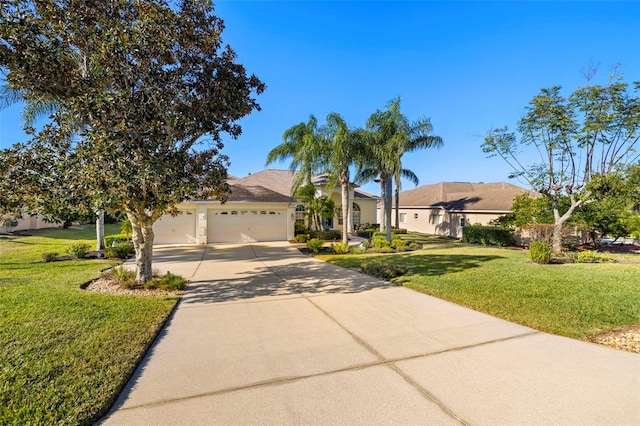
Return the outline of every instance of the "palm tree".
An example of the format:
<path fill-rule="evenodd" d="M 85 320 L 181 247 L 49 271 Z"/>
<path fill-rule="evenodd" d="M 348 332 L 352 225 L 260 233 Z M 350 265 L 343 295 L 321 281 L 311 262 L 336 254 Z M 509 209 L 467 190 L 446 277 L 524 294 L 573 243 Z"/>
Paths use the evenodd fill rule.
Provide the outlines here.
<path fill-rule="evenodd" d="M 389 102 L 385 111 L 378 110 L 370 116 L 367 122 L 366 130 L 361 133 L 367 141 L 368 153 L 359 166 L 359 181 L 366 181 L 378 177 L 381 187 L 381 197 L 383 202 L 382 217 L 382 225 L 387 234 L 387 238 L 391 239 L 391 196 L 394 178 L 396 183 L 396 226 L 399 225 L 398 209 L 400 184 L 401 178 L 408 179 L 417 185 L 419 178 L 411 171 L 403 168 L 401 158 L 404 153 L 426 148 L 442 146 L 442 141 L 440 137 L 430 135 L 433 127 L 428 119 L 422 119 L 412 123 L 400 111 L 400 97 Z"/>
<path fill-rule="evenodd" d="M 342 241 L 344 244 L 348 244 L 348 232 L 353 231 L 352 218 L 352 203 L 349 196 L 350 192 L 350 166 L 355 163 L 360 150 L 360 143 L 355 132 L 351 131 L 342 116 L 336 113 L 329 113 L 326 119 L 327 124 L 324 128 L 324 134 L 329 146 L 327 152 L 325 152 L 325 168 L 329 171 L 328 182 L 328 187 L 330 192 L 337 181 L 341 187 L 341 210 L 343 226 Z"/>
<path fill-rule="evenodd" d="M 279 145 L 270 151 L 267 156 L 266 165 L 279 161 L 291 159 L 289 166 L 291 171 L 299 171 L 294 179 L 292 187 L 292 196 L 304 184 L 310 182 L 312 177 L 322 171 L 323 164 L 322 157 L 326 151 L 326 144 L 323 139 L 316 118 L 311 114 L 307 123 L 302 122 L 286 130 L 283 134 L 283 143 Z"/>

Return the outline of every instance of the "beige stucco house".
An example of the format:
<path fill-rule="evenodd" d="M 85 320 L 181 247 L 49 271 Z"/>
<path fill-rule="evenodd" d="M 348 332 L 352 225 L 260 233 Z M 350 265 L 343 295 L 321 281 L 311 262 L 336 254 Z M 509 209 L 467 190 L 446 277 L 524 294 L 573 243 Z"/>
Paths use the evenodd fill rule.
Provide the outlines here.
<path fill-rule="evenodd" d="M 154 224 L 155 244 L 201 244 L 227 242 L 284 241 L 294 238 L 295 221 L 305 222 L 304 206 L 290 194 L 296 171 L 266 169 L 242 178 L 230 177 L 228 181 L 232 193 L 225 204 L 214 199 L 190 201 L 177 205 L 178 216 L 165 215 Z M 351 185 L 350 194 L 353 201 L 353 224 L 374 222 L 376 218 L 377 197 L 360 190 L 355 185 Z M 320 176 L 312 180 L 319 194 L 327 194 L 326 177 Z M 342 230 L 341 218 L 326 218 L 324 226 L 328 229 Z M 341 204 L 340 188 L 338 186 L 331 194 L 337 205 Z"/>
<path fill-rule="evenodd" d="M 18 232 L 28 230 L 33 230 L 49 228 L 57 228 L 62 226 L 62 223 L 54 223 L 45 221 L 41 216 L 31 216 L 25 213 L 21 217 L 15 218 L 12 216 L 0 216 L 0 233 Z"/>
<path fill-rule="evenodd" d="M 434 184 L 424 185 L 414 189 L 401 192 L 399 204 L 399 227 L 412 231 L 458 238 L 462 238 L 462 227 L 469 225 L 488 225 L 493 220 L 511 211 L 513 200 L 519 195 L 532 192 L 518 186 L 506 182 L 492 183 L 441 182 Z"/>

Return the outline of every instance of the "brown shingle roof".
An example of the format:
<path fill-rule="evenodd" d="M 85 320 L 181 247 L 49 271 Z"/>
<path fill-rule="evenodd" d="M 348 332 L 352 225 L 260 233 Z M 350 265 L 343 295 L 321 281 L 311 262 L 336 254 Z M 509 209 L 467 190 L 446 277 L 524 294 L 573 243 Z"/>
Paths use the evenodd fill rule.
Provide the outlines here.
<path fill-rule="evenodd" d="M 510 211 L 515 197 L 521 194 L 531 192 L 515 185 L 503 182 L 493 183 L 440 182 L 436 184 L 424 185 L 414 189 L 400 192 L 400 207 L 421 206 L 443 207 L 447 210 L 474 210 L 497 211 Z"/>
<path fill-rule="evenodd" d="M 229 182 L 231 193 L 228 198 L 228 202 L 272 202 L 287 203 L 291 202 L 291 197 L 276 192 L 262 186 L 241 185 L 237 185 L 235 180 L 231 182 Z"/>

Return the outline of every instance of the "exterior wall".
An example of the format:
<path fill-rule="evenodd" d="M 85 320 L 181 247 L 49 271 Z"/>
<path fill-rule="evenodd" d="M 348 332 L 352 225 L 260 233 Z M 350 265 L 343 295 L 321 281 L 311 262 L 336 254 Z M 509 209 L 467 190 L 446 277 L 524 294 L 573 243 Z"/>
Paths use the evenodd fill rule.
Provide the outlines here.
<path fill-rule="evenodd" d="M 462 238 L 462 227 L 468 225 L 488 225 L 493 220 L 507 213 L 505 212 L 459 211 L 448 212 L 443 209 L 437 208 L 420 207 L 412 208 L 407 207 L 405 208 L 400 208 L 400 227 L 410 231 L 437 235 L 448 236 L 454 238 Z"/>
<path fill-rule="evenodd" d="M 15 227 L 0 226 L 0 232 L 12 232 L 28 230 L 33 230 L 49 228 L 57 228 L 62 227 L 62 223 L 53 223 L 47 222 L 39 216 L 29 216 L 28 214 L 24 214 L 21 218 L 16 220 L 18 225 Z"/>

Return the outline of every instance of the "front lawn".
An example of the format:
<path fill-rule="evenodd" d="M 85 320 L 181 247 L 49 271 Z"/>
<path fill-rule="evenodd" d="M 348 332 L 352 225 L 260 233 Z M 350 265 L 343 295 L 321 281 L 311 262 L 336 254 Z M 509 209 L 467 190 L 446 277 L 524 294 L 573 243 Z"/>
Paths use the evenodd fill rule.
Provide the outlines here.
<path fill-rule="evenodd" d="M 109 407 L 175 305 L 176 297 L 149 297 L 114 295 L 89 292 L 81 289 L 80 285 L 100 276 L 100 271 L 121 262 L 110 260 L 92 260 L 88 259 L 41 263 L 42 253 L 57 252 L 62 256 L 70 243 L 81 241 L 95 245 L 95 226 L 83 226 L 64 229 L 34 231 L 32 236 L 12 236 L 0 235 L 0 424 L 90 424 Z M 116 225 L 108 225 L 107 235 L 119 232 Z"/>
<path fill-rule="evenodd" d="M 320 256 L 323 260 L 345 267 L 357 267 L 365 260 L 374 259 L 406 266 L 409 273 L 393 280 L 395 283 L 530 327 L 550 333 L 581 339 L 624 325 L 640 324 L 640 255 L 616 255 L 622 263 L 588 264 L 539 265 L 528 260 L 527 251 L 496 248 L 470 245 L 447 239 L 408 234 L 407 238 L 425 243 L 424 249 L 409 253 L 386 255 L 336 255 Z"/>

